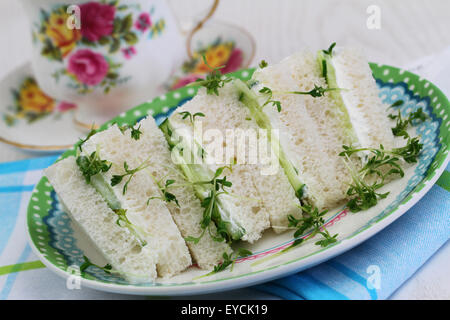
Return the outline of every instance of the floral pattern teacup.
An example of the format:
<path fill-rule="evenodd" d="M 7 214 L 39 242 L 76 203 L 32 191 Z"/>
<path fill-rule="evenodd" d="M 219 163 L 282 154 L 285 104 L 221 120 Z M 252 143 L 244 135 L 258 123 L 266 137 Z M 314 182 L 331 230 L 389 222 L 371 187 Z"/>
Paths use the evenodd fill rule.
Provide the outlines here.
<path fill-rule="evenodd" d="M 128 108 L 145 101 L 159 93 L 161 84 L 170 76 L 176 66 L 180 64 L 185 54 L 184 42 L 171 11 L 164 0 L 22 0 L 31 23 L 33 40 L 32 67 L 39 84 L 46 94 L 60 100 L 71 101 L 77 104 L 77 122 L 90 125 L 94 122 L 98 124 L 109 119 Z"/>

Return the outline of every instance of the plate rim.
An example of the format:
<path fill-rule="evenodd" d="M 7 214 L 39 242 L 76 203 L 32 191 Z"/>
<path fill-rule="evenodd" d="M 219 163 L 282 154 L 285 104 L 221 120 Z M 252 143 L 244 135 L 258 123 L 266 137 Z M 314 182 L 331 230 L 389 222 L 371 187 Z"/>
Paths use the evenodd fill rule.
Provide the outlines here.
<path fill-rule="evenodd" d="M 405 203 L 401 203 L 388 215 L 356 234 L 341 241 L 336 245 L 317 251 L 312 254 L 297 258 L 278 265 L 259 270 L 252 274 L 244 274 L 223 279 L 168 286 L 155 286 L 151 287 L 112 283 L 88 279 L 80 277 L 80 285 L 103 291 L 119 293 L 142 295 L 179 296 L 197 294 L 203 294 L 240 288 L 255 285 L 260 283 L 287 276 L 318 264 L 345 252 L 360 244 L 382 230 L 400 217 L 419 201 L 432 187 L 440 177 L 450 161 L 450 154 L 447 153 L 440 166 L 433 170 L 433 176 L 425 182 L 421 189 L 413 192 L 412 197 Z M 45 257 L 36 246 L 31 236 L 28 215 L 31 213 L 27 210 L 26 226 L 28 241 L 33 251 L 47 267 L 60 276 L 67 279 L 71 274 L 57 266 Z M 387 67 L 414 75 L 419 81 L 423 78 L 416 74 L 390 65 L 372 64 L 381 67 Z M 448 97 L 435 85 L 426 79 L 446 99 L 445 104 L 449 105 Z M 444 146 L 448 141 L 441 141 Z M 106 127 L 109 122 L 100 127 Z M 132 107 L 129 111 L 136 110 Z M 437 110 L 432 107 L 432 112 Z M 438 156 L 439 151 L 434 155 Z M 32 205 L 29 203 L 28 209 Z M 308 259 L 305 264 L 304 259 Z"/>
<path fill-rule="evenodd" d="M 62 152 L 67 150 L 71 148 L 74 144 L 64 145 L 43 145 L 23 143 L 15 141 L 9 139 L 4 136 L 0 136 L 0 142 L 23 150 L 39 152 Z M 20 72 L 24 74 L 29 74 L 35 78 L 31 65 L 31 60 L 26 60 L 26 61 L 18 65 L 11 70 L 4 76 L 0 80 L 0 84 L 6 80 L 11 77 L 15 74 Z"/>

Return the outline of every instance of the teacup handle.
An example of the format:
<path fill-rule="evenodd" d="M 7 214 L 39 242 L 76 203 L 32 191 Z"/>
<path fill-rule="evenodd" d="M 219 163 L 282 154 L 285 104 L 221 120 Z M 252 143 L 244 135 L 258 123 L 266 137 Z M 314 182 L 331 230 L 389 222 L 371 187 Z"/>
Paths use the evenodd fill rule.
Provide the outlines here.
<path fill-rule="evenodd" d="M 194 34 L 201 29 L 206 22 L 210 19 L 215 12 L 219 4 L 219 0 L 214 0 L 214 2 L 211 8 L 206 16 L 199 22 L 197 24 L 188 34 L 186 40 L 186 47 L 189 58 L 192 58 L 191 43 Z"/>
<path fill-rule="evenodd" d="M 190 59 L 191 58 L 192 58 L 191 46 L 191 41 L 194 34 L 201 29 L 206 22 L 210 19 L 215 12 L 219 4 L 219 0 L 214 0 L 214 1 L 211 7 L 206 15 L 190 30 L 183 30 L 179 24 L 179 31 L 183 34 L 187 35 L 186 38 L 187 53 Z M 173 13 L 177 16 L 173 7 L 170 2 L 171 1 L 168 1 L 169 5 L 171 8 Z"/>

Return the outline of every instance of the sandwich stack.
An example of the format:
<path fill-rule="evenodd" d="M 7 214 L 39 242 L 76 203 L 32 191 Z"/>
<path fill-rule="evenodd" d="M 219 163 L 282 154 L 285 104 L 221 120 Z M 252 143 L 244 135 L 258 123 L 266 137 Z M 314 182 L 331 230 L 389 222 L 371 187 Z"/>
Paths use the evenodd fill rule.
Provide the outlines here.
<path fill-rule="evenodd" d="M 112 126 L 104 131 L 93 134 L 79 144 L 77 155 L 57 162 L 45 172 L 72 220 L 80 226 L 116 272 L 132 282 L 154 281 L 158 277 L 170 277 L 181 272 L 194 263 L 203 269 L 210 270 L 233 252 L 231 244 L 238 241 L 253 243 L 262 237 L 265 230 L 271 228 L 278 234 L 290 229 L 290 219 L 303 217 L 302 206 L 306 204 L 322 209 L 329 209 L 341 204 L 348 198 L 347 191 L 350 180 L 348 169 L 339 154 L 344 144 L 366 148 L 384 146 L 391 149 L 395 144 L 387 119 L 387 108 L 378 97 L 378 91 L 367 62 L 359 50 L 351 49 L 336 49 L 332 48 L 315 53 L 304 51 L 293 55 L 275 65 L 260 67 L 248 83 L 215 74 L 215 87 L 204 85 L 194 98 L 178 109 L 158 127 L 151 116 L 130 127 Z"/>

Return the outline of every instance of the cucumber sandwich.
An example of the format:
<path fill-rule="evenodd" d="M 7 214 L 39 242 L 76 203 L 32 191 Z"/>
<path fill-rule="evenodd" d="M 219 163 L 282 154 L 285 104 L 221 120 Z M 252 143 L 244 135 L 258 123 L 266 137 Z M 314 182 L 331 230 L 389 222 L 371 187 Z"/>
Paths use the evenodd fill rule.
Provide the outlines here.
<path fill-rule="evenodd" d="M 146 282 L 180 273 L 192 264 L 215 273 L 232 264 L 237 255 L 250 254 L 244 250 L 233 251 L 234 243 L 258 241 L 269 227 L 276 233 L 297 228 L 296 237 L 311 229 L 310 238 L 319 233 L 326 238 L 315 243 L 325 246 L 338 241 L 323 228 L 325 211 L 345 203 L 354 212 L 370 208 L 388 194 L 377 192 L 393 175 L 400 176 L 404 174 L 399 161 L 414 163 L 422 147 L 418 137 L 410 137 L 403 127 L 415 120 L 425 120 L 427 115 L 417 112 L 405 121 L 393 114 L 389 116 L 403 126 L 397 134 L 388 119 L 388 107 L 381 102 L 376 84 L 367 62 L 359 50 L 344 48 L 334 48 L 334 43 L 329 49 L 314 53 L 305 51 L 293 55 L 274 65 L 261 64 L 248 82 L 222 75 L 219 68 L 211 68 L 211 74 L 196 83 L 200 87 L 195 97 L 177 109 L 158 127 L 151 116 L 132 126 L 111 125 L 107 130 L 90 135 L 79 144 L 77 155 L 59 161 L 44 171 L 73 221 L 77 223 L 107 260 L 111 270 L 132 282 Z M 403 147 L 395 148 L 394 134 L 407 140 Z"/>
<path fill-rule="evenodd" d="M 169 149 L 161 131 L 155 126 L 154 119 L 150 118 L 142 122 L 138 141 L 132 138 L 133 130 L 113 126 L 107 130 L 95 134 L 80 147 L 82 151 L 78 156 L 61 160 L 44 172 L 54 187 L 71 218 L 78 223 L 116 272 L 133 282 L 144 282 L 153 281 L 157 276 L 170 277 L 190 266 L 192 262 L 188 247 L 195 261 L 200 267 L 208 269 L 221 262 L 223 253 L 231 253 L 228 243 L 214 241 L 209 233 L 205 235 L 197 243 L 187 242 L 182 237 L 200 233 L 199 221 L 203 211 L 200 202 L 191 190 L 192 187 L 183 183 L 183 175 L 171 164 Z M 175 180 L 178 186 L 166 186 Z M 176 199 L 171 203 L 168 199 Z"/>
<path fill-rule="evenodd" d="M 223 193 L 217 196 L 222 208 L 226 208 L 228 219 L 233 222 L 226 224 L 233 236 L 233 240 L 241 239 L 246 241 L 253 242 L 260 238 L 263 231 L 271 226 L 275 232 L 285 231 L 288 227 L 288 214 L 297 216 L 301 213 L 299 201 L 286 176 L 275 158 L 276 166 L 269 171 L 271 163 L 268 155 L 263 161 L 251 161 L 250 154 L 258 154 L 260 142 L 268 142 L 264 131 L 259 132 L 259 127 L 248 109 L 239 99 L 240 91 L 236 89 L 232 83 L 228 83 L 218 90 L 218 94 L 208 94 L 206 89 L 201 88 L 194 98 L 175 111 L 162 127 L 168 141 L 175 145 L 180 144 L 180 140 L 199 149 L 188 151 L 196 156 L 195 165 L 191 166 L 193 172 L 191 181 L 204 180 L 203 175 L 211 179 L 219 168 L 224 168 L 221 172 L 219 179 L 225 177 L 231 183 L 227 193 Z M 183 154 L 187 155 L 187 148 L 183 147 Z M 205 135 L 195 134 L 198 129 Z M 235 234 L 238 228 L 241 234 Z M 196 177 L 198 171 L 203 172 Z M 177 152 L 175 147 L 171 152 Z M 224 152 L 213 152 L 219 150 Z"/>
<path fill-rule="evenodd" d="M 304 199 L 318 208 L 332 208 L 346 199 L 348 186 L 351 181 L 347 168 L 339 155 L 343 145 L 366 147 L 379 147 L 381 143 L 388 148 L 392 148 L 394 139 L 387 120 L 387 106 L 381 103 L 376 85 L 367 62 L 357 50 L 346 49 L 336 54 L 331 46 L 329 50 L 320 51 L 316 54 L 306 51 L 295 54 L 274 65 L 256 70 L 253 76 L 252 89 L 262 100 L 267 99 L 267 93 L 270 89 L 270 99 L 280 102 L 281 108 L 280 113 L 269 104 L 262 109 L 273 127 L 283 132 L 284 139 L 280 139 L 281 147 L 299 173 L 300 179 L 305 185 Z"/>
<path fill-rule="evenodd" d="M 46 175 L 58 194 L 74 221 L 80 225 L 114 270 L 131 280 L 140 282 L 154 280 L 156 276 L 169 277 L 179 273 L 191 264 L 191 258 L 187 247 L 165 203 L 161 198 L 161 191 L 149 172 L 150 163 L 139 158 L 140 150 L 134 140 L 124 134 L 115 126 L 94 135 L 80 146 L 81 152 L 76 158 L 72 157 L 60 161 L 45 171 Z M 145 203 L 151 197 L 151 203 Z"/>

